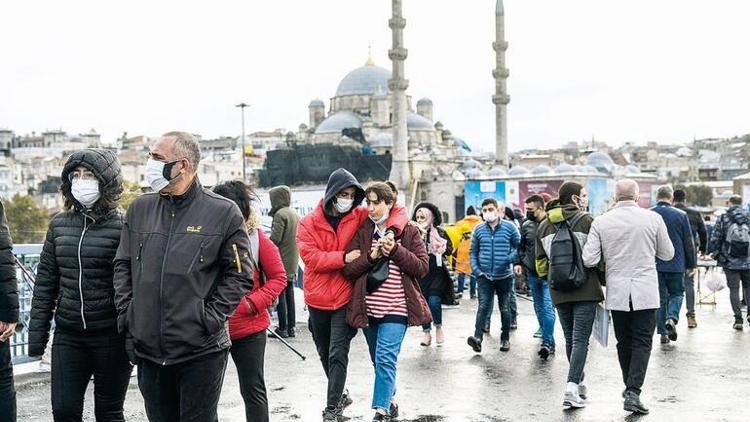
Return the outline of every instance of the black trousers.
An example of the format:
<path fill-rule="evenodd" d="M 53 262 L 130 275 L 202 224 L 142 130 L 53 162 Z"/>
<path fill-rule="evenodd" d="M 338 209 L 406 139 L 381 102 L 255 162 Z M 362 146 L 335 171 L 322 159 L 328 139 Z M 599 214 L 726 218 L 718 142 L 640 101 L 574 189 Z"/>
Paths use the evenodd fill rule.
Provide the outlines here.
<path fill-rule="evenodd" d="M 296 316 L 295 311 L 294 286 L 296 276 L 289 276 L 286 288 L 278 298 L 277 311 L 280 331 L 287 330 L 295 327 Z"/>
<path fill-rule="evenodd" d="M 10 339 L 0 343 L 0 421 L 16 422 L 16 392 L 14 387 L 13 370 L 10 351 Z"/>
<path fill-rule="evenodd" d="M 332 408 L 338 405 L 345 387 L 348 367 L 348 355 L 351 341 L 358 332 L 346 322 L 346 307 L 333 311 L 320 310 L 309 307 L 309 326 L 324 370 L 328 380 L 327 393 L 327 407 Z"/>
<path fill-rule="evenodd" d="M 656 322 L 656 309 L 643 310 L 626 312 L 622 311 L 611 311 L 617 344 L 618 357 L 625 386 L 630 391 L 640 394 L 644 383 L 650 357 Z"/>
<path fill-rule="evenodd" d="M 232 341 L 231 354 L 237 369 L 241 394 L 245 403 L 246 417 L 247 422 L 269 422 L 268 402 L 264 377 L 264 359 L 266 343 L 266 335 L 265 330 L 243 338 Z"/>
<path fill-rule="evenodd" d="M 125 351 L 125 335 L 110 333 L 93 335 L 62 331 L 58 328 L 54 334 L 52 350 L 51 394 L 53 417 L 56 422 L 82 422 L 85 392 L 93 374 L 94 380 L 94 414 L 98 422 L 124 422 L 123 407 L 132 368 Z"/>
<path fill-rule="evenodd" d="M 214 422 L 218 420 L 217 413 L 217 408 L 228 358 L 228 350 L 225 350 L 196 357 L 188 361 L 166 367 L 142 358 L 138 364 L 138 379 L 139 387 L 144 399 L 147 416 L 150 422 Z"/>

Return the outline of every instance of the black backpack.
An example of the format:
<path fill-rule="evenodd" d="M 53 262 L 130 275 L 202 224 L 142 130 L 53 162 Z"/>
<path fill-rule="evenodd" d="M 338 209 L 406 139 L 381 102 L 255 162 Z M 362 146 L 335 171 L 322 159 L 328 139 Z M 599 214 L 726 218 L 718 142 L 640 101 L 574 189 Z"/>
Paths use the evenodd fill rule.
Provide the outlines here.
<path fill-rule="evenodd" d="M 573 231 L 573 229 L 580 220 L 586 213 L 580 212 L 569 221 L 568 220 L 555 224 L 556 230 L 549 249 L 548 257 L 549 263 L 548 280 L 550 284 L 550 288 L 559 291 L 568 291 L 576 289 L 584 285 L 587 280 L 587 276 L 582 258 L 582 248 Z"/>

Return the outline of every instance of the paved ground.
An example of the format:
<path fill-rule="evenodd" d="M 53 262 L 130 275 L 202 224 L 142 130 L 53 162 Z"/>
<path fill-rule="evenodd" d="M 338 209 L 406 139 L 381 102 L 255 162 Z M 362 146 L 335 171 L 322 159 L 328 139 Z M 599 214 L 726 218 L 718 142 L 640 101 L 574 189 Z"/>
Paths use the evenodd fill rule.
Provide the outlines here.
<path fill-rule="evenodd" d="M 622 385 L 613 337 L 608 349 L 592 343 L 587 368 L 590 399 L 587 408 L 565 413 L 560 407 L 568 367 L 564 354 L 560 353 L 544 363 L 536 357 L 538 341 L 531 336 L 537 327 L 530 301 L 519 300 L 519 329 L 512 334 L 512 351 L 500 353 L 498 343 L 499 315 L 493 317 L 493 336 L 485 340 L 485 352 L 475 355 L 464 342 L 472 330 L 476 301 L 464 300 L 460 308 L 444 310 L 444 323 L 448 338 L 444 347 L 419 347 L 421 332 L 418 328 L 409 329 L 399 363 L 398 398 L 402 411 L 402 421 L 602 421 L 623 420 L 666 421 L 746 421 L 745 401 L 750 387 L 750 326 L 743 333 L 732 330 L 727 290 L 720 293 L 718 309 L 706 306 L 698 310 L 699 328 L 690 330 L 680 323 L 678 343 L 665 347 L 655 343 L 643 398 L 653 411 L 648 417 L 634 418 L 622 410 Z M 319 421 L 325 395 L 324 377 L 308 331 L 301 329 L 301 335 L 292 341 L 309 358 L 304 362 L 275 340 L 268 343 L 266 366 L 272 421 Z M 348 387 L 355 402 L 345 413 L 353 421 L 369 421 L 373 374 L 363 337 L 359 334 L 352 345 Z M 20 421 L 51 421 L 48 375 L 35 374 L 18 379 Z M 244 413 L 235 372 L 230 361 L 219 410 L 220 421 L 242 421 Z M 129 421 L 145 421 L 142 401 L 134 379 L 126 400 L 126 416 Z M 88 391 L 86 420 L 92 420 L 92 391 Z M 556 337 L 562 347 L 562 334 L 558 324 Z"/>

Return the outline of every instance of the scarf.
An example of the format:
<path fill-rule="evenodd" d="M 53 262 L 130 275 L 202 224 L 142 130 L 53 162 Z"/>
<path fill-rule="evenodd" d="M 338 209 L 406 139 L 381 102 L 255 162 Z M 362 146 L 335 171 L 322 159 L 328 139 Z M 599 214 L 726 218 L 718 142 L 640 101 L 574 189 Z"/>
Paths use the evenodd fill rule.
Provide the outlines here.
<path fill-rule="evenodd" d="M 428 252 L 436 256 L 439 262 L 442 262 L 442 256 L 445 252 L 447 248 L 447 240 L 442 237 L 433 223 L 434 221 L 434 216 L 428 208 L 419 208 L 425 214 L 427 227 L 424 233 L 428 234 L 427 239 L 427 246 Z"/>

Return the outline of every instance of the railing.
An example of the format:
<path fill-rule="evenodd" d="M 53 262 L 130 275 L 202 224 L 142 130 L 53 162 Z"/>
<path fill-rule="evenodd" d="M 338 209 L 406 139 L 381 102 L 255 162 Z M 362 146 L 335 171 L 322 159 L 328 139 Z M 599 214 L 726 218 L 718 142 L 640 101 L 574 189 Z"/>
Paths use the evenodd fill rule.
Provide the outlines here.
<path fill-rule="evenodd" d="M 31 305 L 35 281 L 35 276 L 38 260 L 42 245 L 18 245 L 14 249 L 16 272 L 18 282 L 19 304 L 19 318 L 16 330 L 10 340 L 10 348 L 12 360 L 14 364 L 22 363 L 37 359 L 28 357 L 28 340 Z"/>

